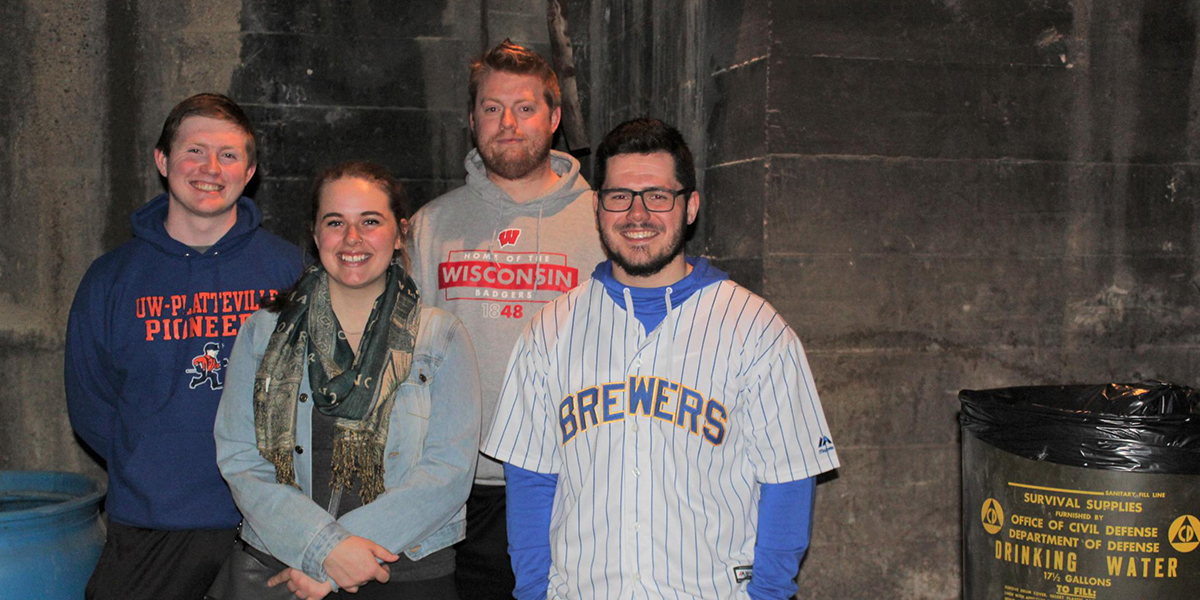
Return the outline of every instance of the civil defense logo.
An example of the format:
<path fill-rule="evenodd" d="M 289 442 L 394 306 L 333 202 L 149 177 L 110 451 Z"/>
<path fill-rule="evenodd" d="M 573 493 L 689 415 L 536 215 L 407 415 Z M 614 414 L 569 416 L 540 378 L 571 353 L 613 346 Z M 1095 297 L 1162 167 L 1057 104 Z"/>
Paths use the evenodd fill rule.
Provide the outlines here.
<path fill-rule="evenodd" d="M 515 245 L 520 237 L 521 231 L 518 227 L 501 231 L 498 235 L 498 239 L 500 243 L 501 248 L 508 246 Z"/>
<path fill-rule="evenodd" d="M 1200 521 L 1194 515 L 1186 514 L 1174 520 L 1168 531 L 1168 538 L 1172 546 L 1181 553 L 1188 553 L 1200 546 Z"/>
<path fill-rule="evenodd" d="M 1004 523 L 1004 513 L 1002 507 L 998 501 L 990 497 L 985 500 L 982 506 L 980 515 L 983 527 L 988 534 L 997 534 L 1001 529 Z"/>

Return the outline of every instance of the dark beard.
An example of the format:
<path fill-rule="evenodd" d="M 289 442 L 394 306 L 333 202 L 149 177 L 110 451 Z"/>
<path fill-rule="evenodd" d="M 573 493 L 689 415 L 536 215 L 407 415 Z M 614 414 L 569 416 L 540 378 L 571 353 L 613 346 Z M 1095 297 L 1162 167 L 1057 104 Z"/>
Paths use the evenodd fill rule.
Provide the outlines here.
<path fill-rule="evenodd" d="M 481 158 L 488 172 L 507 180 L 517 180 L 527 176 L 547 161 L 550 153 L 551 139 L 537 140 L 526 138 L 534 144 L 530 147 L 516 148 L 511 148 L 508 153 L 496 151 L 490 144 L 481 144 L 477 138 L 475 142 Z"/>
<path fill-rule="evenodd" d="M 610 234 L 604 231 L 600 231 L 600 237 L 603 248 L 608 257 L 628 275 L 634 277 L 648 277 L 658 273 L 684 251 L 685 237 L 687 226 L 687 214 L 685 210 L 682 215 L 682 223 L 676 228 L 675 235 L 661 254 L 650 256 L 644 263 L 634 263 L 614 250 L 615 244 L 610 244 L 609 239 Z"/>

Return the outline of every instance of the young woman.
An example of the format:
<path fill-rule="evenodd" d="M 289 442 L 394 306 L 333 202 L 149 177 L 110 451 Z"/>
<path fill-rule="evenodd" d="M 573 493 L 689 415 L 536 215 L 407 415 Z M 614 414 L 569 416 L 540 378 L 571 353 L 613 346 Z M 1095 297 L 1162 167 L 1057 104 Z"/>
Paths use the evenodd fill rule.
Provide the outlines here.
<path fill-rule="evenodd" d="M 229 370 L 215 425 L 218 464 L 244 517 L 241 551 L 269 568 L 272 575 L 257 597 L 288 590 L 300 598 L 339 597 L 338 589 L 354 593 L 353 598 L 457 599 L 453 581 L 453 544 L 464 537 L 463 506 L 471 485 L 479 440 L 479 386 L 474 350 L 463 326 L 452 314 L 420 304 L 416 287 L 405 271 L 406 198 L 400 185 L 384 168 L 364 161 L 335 165 L 317 178 L 313 193 L 313 237 L 320 263 L 309 268 L 291 291 L 244 322 L 229 360 Z"/>

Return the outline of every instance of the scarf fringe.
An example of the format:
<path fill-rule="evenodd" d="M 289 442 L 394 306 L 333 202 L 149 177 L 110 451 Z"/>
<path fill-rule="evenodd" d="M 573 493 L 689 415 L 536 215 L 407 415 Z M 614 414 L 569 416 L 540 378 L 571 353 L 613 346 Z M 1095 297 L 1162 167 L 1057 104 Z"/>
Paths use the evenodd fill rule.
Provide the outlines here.
<path fill-rule="evenodd" d="M 352 431 L 339 428 L 338 434 L 334 441 L 332 456 L 332 477 L 331 484 L 334 489 L 350 490 L 356 475 L 359 481 L 359 494 L 364 504 L 368 504 L 384 492 L 384 472 L 382 460 L 382 444 L 377 444 L 371 431 Z"/>
<path fill-rule="evenodd" d="M 264 453 L 263 456 L 274 465 L 276 473 L 276 482 L 299 488 L 296 481 L 293 462 L 291 454 L 292 449 L 273 449 Z"/>

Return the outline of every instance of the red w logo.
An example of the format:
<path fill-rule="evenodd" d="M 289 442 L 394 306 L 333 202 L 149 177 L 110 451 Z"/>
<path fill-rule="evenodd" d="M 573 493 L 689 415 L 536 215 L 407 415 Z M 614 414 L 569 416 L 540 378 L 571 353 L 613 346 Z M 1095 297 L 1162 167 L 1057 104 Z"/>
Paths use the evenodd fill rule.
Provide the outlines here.
<path fill-rule="evenodd" d="M 503 247 L 516 244 L 517 241 L 521 233 L 521 229 L 509 229 L 502 231 L 497 235 L 500 242 L 500 246 Z"/>

